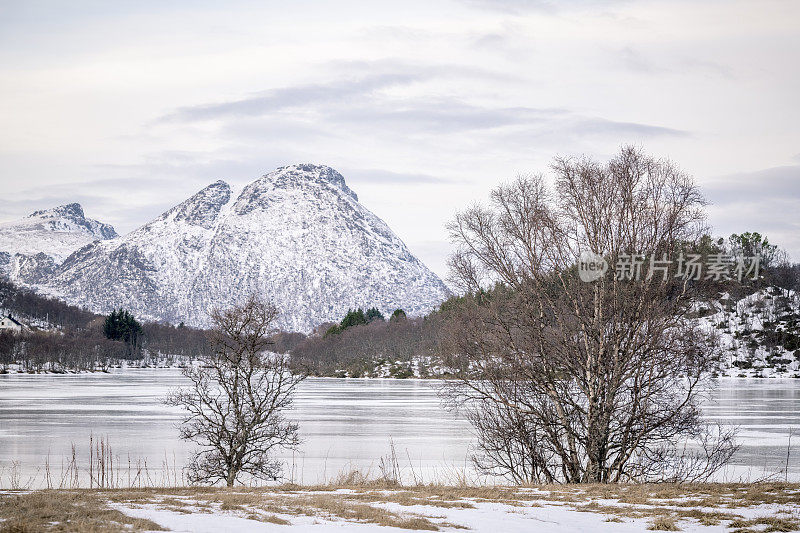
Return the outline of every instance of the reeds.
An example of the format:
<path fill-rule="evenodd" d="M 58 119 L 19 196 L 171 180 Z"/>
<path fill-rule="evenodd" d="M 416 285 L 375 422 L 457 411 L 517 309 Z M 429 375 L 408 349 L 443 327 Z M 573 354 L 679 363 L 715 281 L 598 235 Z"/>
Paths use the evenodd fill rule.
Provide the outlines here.
<path fill-rule="evenodd" d="M 88 447 L 70 443 L 66 453 L 60 456 L 47 452 L 38 465 L 26 465 L 16 460 L 0 464 L 0 489 L 23 490 L 48 489 L 107 489 L 187 487 L 189 483 L 175 453 L 164 451 L 161 459 L 133 456 L 129 453 L 117 454 L 108 436 L 97 436 L 93 434 L 88 437 Z M 332 471 L 327 456 L 320 458 L 323 464 L 307 471 L 306 456 L 295 451 L 287 461 L 282 483 L 299 486 L 350 486 L 397 488 L 430 485 L 458 487 L 482 487 L 503 484 L 505 479 L 480 474 L 473 468 L 467 456 L 461 464 L 443 459 L 438 464 L 415 462 L 408 450 L 399 450 L 394 440 L 390 438 L 387 453 L 369 464 L 345 464 Z M 726 475 L 720 482 L 757 483 L 784 481 L 788 483 L 792 448 L 790 439 L 781 470 L 769 473 L 765 464 L 763 477 L 750 472 L 730 478 Z M 243 484 L 253 487 L 263 485 L 257 479 L 247 480 Z"/>
<path fill-rule="evenodd" d="M 76 444 L 71 442 L 69 452 L 61 457 L 57 467 L 53 462 L 49 451 L 43 460 L 43 464 L 35 467 L 32 474 L 23 475 L 23 467 L 19 461 L 13 461 L 6 467 L 0 466 L 0 489 L 22 490 L 47 489 L 78 489 L 82 488 L 97 489 L 139 488 L 162 487 L 180 487 L 188 485 L 173 453 L 171 461 L 165 450 L 161 464 L 155 468 L 150 465 L 147 458 L 136 457 L 132 458 L 128 453 L 124 458 L 114 453 L 110 440 L 107 436 L 96 437 L 92 433 L 89 438 L 88 449 L 85 463 L 81 461 Z"/>

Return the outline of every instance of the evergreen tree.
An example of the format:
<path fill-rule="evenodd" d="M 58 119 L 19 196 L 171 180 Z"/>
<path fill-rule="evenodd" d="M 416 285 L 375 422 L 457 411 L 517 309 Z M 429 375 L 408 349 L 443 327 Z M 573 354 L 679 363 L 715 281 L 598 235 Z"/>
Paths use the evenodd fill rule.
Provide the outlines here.
<path fill-rule="evenodd" d="M 376 320 L 385 321 L 383 314 L 375 307 L 371 307 L 373 308 L 368 309 L 365 315 L 367 322 L 372 322 Z"/>
<path fill-rule="evenodd" d="M 770 243 L 766 237 L 757 232 L 746 232 L 741 234 L 732 234 L 728 240 L 730 251 L 733 256 L 740 255 L 746 257 L 760 256 L 760 264 L 761 268 L 768 268 L 778 256 L 778 246 Z"/>
<path fill-rule="evenodd" d="M 331 335 L 338 334 L 349 328 L 370 323 L 377 320 L 385 321 L 383 314 L 376 307 L 372 307 L 365 312 L 360 308 L 355 310 L 349 309 L 347 313 L 338 325 L 334 324 L 326 330 L 324 337 Z"/>
<path fill-rule="evenodd" d="M 404 320 L 407 318 L 406 314 L 404 310 L 397 308 L 392 314 L 390 318 L 391 323 L 392 322 L 396 322 Z"/>
<path fill-rule="evenodd" d="M 119 318 L 116 310 L 112 310 L 112 311 L 105 319 L 103 327 L 103 332 L 106 338 L 113 340 L 117 340 L 117 333 L 119 330 Z"/>
<path fill-rule="evenodd" d="M 360 308 L 356 310 L 349 310 L 341 322 L 340 327 L 341 331 L 347 329 L 347 328 L 359 325 L 363 325 L 367 323 L 367 319 L 363 310 Z"/>
<path fill-rule="evenodd" d="M 141 324 L 126 310 L 121 309 L 113 311 L 106 317 L 103 327 L 103 332 L 106 338 L 117 341 L 123 341 L 128 347 L 129 354 L 138 349 L 142 330 Z"/>

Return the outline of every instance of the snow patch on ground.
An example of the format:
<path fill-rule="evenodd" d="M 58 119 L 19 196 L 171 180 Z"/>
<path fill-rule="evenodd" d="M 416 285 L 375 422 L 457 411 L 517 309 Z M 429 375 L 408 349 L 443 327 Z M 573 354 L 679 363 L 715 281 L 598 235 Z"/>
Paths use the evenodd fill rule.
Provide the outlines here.
<path fill-rule="evenodd" d="M 594 487 L 585 492 L 574 488 L 557 491 L 521 488 L 499 493 L 497 497 L 477 493 L 471 497 L 448 496 L 446 492 L 433 496 L 424 489 L 417 493 L 414 489 L 381 490 L 293 491 L 250 491 L 248 497 L 263 498 L 273 510 L 281 505 L 275 502 L 321 495 L 343 505 L 368 505 L 404 519 L 423 519 L 427 530 L 526 533 L 551 532 L 641 532 L 652 530 L 654 522 L 661 516 L 673 521 L 676 527 L 688 532 L 721 532 L 740 527 L 737 523 L 755 519 L 786 520 L 781 531 L 800 526 L 800 500 L 790 498 L 798 492 L 786 486 L 771 488 L 750 500 L 746 494 L 752 486 L 743 485 L 741 489 L 713 488 L 707 493 L 689 490 L 686 495 L 674 494 L 670 497 L 647 497 L 647 492 L 626 491 L 626 486 L 609 486 L 609 492 L 619 491 L 616 497 L 602 495 L 602 489 Z M 164 496 L 162 502 L 180 500 L 185 506 L 177 508 L 157 502 L 117 502 L 109 505 L 130 517 L 149 519 L 173 531 L 200 532 L 235 531 L 285 531 L 289 525 L 295 530 L 352 532 L 375 531 L 419 531 L 417 527 L 408 528 L 384 525 L 368 519 L 351 519 L 318 509 L 304 509 L 300 512 L 283 511 L 269 514 L 256 503 L 230 507 L 210 502 L 216 496 L 201 496 L 196 500 L 186 494 L 179 496 Z M 763 531 L 769 526 L 765 523 L 746 525 L 748 531 Z M 281 524 L 264 521 L 268 516 L 289 522 Z M 768 503 L 770 495 L 778 495 L 779 503 Z M 635 492 L 639 497 L 638 502 L 626 498 L 627 493 L 631 498 Z M 218 492 L 217 496 L 222 502 L 228 493 Z M 708 501 L 715 498 L 718 504 L 710 507 Z M 601 493 L 592 495 L 593 489 Z"/>

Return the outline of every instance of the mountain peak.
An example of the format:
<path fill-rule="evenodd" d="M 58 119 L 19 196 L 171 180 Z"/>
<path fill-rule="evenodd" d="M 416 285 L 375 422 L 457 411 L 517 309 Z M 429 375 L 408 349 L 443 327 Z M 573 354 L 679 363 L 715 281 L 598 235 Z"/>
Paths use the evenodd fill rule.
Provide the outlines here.
<path fill-rule="evenodd" d="M 82 232 L 94 238 L 103 240 L 112 239 L 119 236 L 112 226 L 87 218 L 82 207 L 79 203 L 70 203 L 47 209 L 34 211 L 22 220 L 26 224 L 32 224 L 36 227 L 56 232 Z"/>
<path fill-rule="evenodd" d="M 358 196 L 347 185 L 343 176 L 337 171 L 329 166 L 310 163 L 301 163 L 280 167 L 263 177 L 272 180 L 276 185 L 280 186 L 282 182 L 285 183 L 288 178 L 296 180 L 301 179 L 318 181 L 328 183 L 336 187 L 358 202 Z"/>
<path fill-rule="evenodd" d="M 70 203 L 47 209 L 38 210 L 23 218 L 0 224 L 0 274 L 16 279 L 25 272 L 33 279 L 38 279 L 56 264 L 63 262 L 71 253 L 95 241 L 112 239 L 119 236 L 112 226 L 86 217 L 81 205 L 77 203 Z"/>
<path fill-rule="evenodd" d="M 68 218 L 77 222 L 85 221 L 85 215 L 82 206 L 78 203 L 69 203 L 52 208 L 43 210 L 37 210 L 30 214 L 27 218 L 40 217 L 63 217 Z"/>
<path fill-rule="evenodd" d="M 218 180 L 202 189 L 192 196 L 166 213 L 163 217 L 171 217 L 176 221 L 184 221 L 192 225 L 207 228 L 211 228 L 224 205 L 230 200 L 231 190 L 229 184 L 222 180 Z"/>

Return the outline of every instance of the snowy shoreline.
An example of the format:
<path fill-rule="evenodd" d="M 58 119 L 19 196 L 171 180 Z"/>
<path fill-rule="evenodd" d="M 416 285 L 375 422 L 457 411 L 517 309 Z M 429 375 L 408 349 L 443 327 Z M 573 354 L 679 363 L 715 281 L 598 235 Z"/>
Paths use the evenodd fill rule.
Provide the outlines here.
<path fill-rule="evenodd" d="M 129 365 L 113 366 L 106 369 L 84 370 L 54 370 L 44 369 L 39 371 L 23 370 L 19 364 L 12 364 L 0 369 L 0 376 L 7 375 L 49 376 L 70 375 L 114 374 L 122 372 L 149 370 L 150 371 L 169 371 L 181 370 L 186 365 L 174 365 L 170 366 L 162 365 Z M 791 380 L 800 379 L 800 372 L 788 373 L 776 373 L 764 376 L 749 374 L 750 375 L 719 374 L 711 377 L 711 381 L 752 381 L 775 380 Z M 404 377 L 396 377 L 389 375 L 365 376 L 356 377 L 337 375 L 326 375 L 322 376 L 308 376 L 317 379 L 344 380 L 387 380 L 420 381 L 442 380 L 447 379 L 445 376 L 439 375 Z"/>
<path fill-rule="evenodd" d="M 680 530 L 693 532 L 722 531 L 732 528 L 745 531 L 792 531 L 800 527 L 800 485 L 787 483 L 674 485 L 670 484 L 642 485 L 628 484 L 514 487 L 510 486 L 488 486 L 482 487 L 427 485 L 402 486 L 374 481 L 357 484 L 335 484 L 319 486 L 286 485 L 273 487 L 201 488 L 182 487 L 166 488 L 27 491 L 0 491 L 0 525 L 11 529 L 20 522 L 28 526 L 90 524 L 112 530 L 238 531 L 280 531 L 292 527 L 304 531 L 405 531 L 412 530 L 457 531 L 551 532 Z"/>

